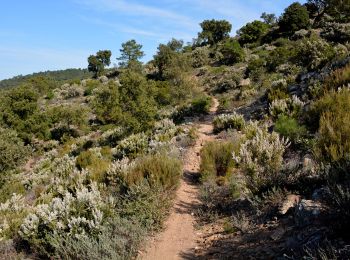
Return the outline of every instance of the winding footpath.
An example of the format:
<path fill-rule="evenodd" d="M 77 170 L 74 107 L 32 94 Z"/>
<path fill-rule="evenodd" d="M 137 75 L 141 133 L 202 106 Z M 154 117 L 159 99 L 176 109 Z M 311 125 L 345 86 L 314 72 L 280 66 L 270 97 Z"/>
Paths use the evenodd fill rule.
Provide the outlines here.
<path fill-rule="evenodd" d="M 213 99 L 214 102 L 209 114 L 193 125 L 198 128 L 198 138 L 194 146 L 187 151 L 184 161 L 184 171 L 182 179 L 174 201 L 174 205 L 172 209 L 169 217 L 165 224 L 165 230 L 161 233 L 157 235 L 146 249 L 146 251 L 139 255 L 138 259 L 143 260 L 183 259 L 187 259 L 189 255 L 193 255 L 196 245 L 196 241 L 200 235 L 196 233 L 195 226 L 194 210 L 199 206 L 198 193 L 198 187 L 193 181 L 193 174 L 198 173 L 200 166 L 200 150 L 205 142 L 214 140 L 212 121 L 218 107 L 218 101 Z"/>

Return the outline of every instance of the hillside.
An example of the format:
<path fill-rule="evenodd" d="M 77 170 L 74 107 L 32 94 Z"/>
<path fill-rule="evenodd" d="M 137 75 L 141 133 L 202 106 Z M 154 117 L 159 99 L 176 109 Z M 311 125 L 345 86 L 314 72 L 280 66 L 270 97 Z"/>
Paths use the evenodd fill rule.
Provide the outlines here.
<path fill-rule="evenodd" d="M 201 30 L 194 41 L 185 45 L 182 40 L 172 39 L 167 44 L 160 44 L 152 60 L 144 65 L 140 60 L 144 55 L 141 44 L 132 39 L 122 44 L 118 69 L 106 69 L 111 63 L 111 50 L 101 50 L 88 57 L 88 69 L 51 72 L 16 78 L 2 84 L 0 97 L 0 254 L 3 259 L 337 259 L 350 259 L 349 219 L 350 212 L 350 1 L 330 0 L 321 1 L 311 0 L 304 4 L 294 3 L 287 7 L 281 17 L 264 13 L 260 20 L 252 21 L 240 29 L 235 37 L 230 36 L 232 26 L 227 20 L 205 20 L 200 24 Z"/>
<path fill-rule="evenodd" d="M 77 80 L 81 80 L 89 78 L 93 75 L 85 69 L 65 69 L 67 70 L 49 71 L 35 73 L 28 75 L 22 75 L 16 76 L 12 78 L 3 80 L 0 81 L 0 88 L 9 88 L 18 86 L 34 79 L 43 77 L 45 78 L 49 78 L 54 81 L 55 81 L 59 84 L 63 84 L 67 82 Z"/>

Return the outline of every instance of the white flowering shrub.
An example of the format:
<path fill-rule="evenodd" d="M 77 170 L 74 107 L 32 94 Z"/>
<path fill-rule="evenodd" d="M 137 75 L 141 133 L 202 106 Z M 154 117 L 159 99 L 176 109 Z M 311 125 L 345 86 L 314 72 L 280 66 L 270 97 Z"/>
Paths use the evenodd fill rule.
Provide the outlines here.
<path fill-rule="evenodd" d="M 335 57 L 335 51 L 333 47 L 326 41 L 320 38 L 314 37 L 309 38 L 311 39 L 306 39 L 301 41 L 298 47 L 298 52 L 296 58 L 302 66 L 306 66 L 309 70 L 314 70 L 324 65 Z"/>
<path fill-rule="evenodd" d="M 195 68 L 199 68 L 208 64 L 209 62 L 209 58 L 210 50 L 208 46 L 203 46 L 205 47 L 198 47 L 194 50 L 193 50 L 191 54 L 192 62 L 192 66 Z"/>
<path fill-rule="evenodd" d="M 100 145 L 107 145 L 113 147 L 117 145 L 117 142 L 121 140 L 126 136 L 127 132 L 125 128 L 121 127 L 116 127 L 116 128 L 105 131 L 101 136 L 99 141 Z"/>
<path fill-rule="evenodd" d="M 135 162 L 130 160 L 130 159 L 126 157 L 122 159 L 114 161 L 109 167 L 108 171 L 107 169 L 106 177 L 108 184 L 115 186 L 122 184 L 124 184 L 125 180 L 126 177 L 129 171 L 135 166 Z"/>
<path fill-rule="evenodd" d="M 112 151 L 113 156 L 120 159 L 124 157 L 135 157 L 139 154 L 145 153 L 146 149 L 147 151 L 149 138 L 148 137 L 145 133 L 141 133 L 137 134 L 134 134 L 120 141 L 117 147 L 113 148 Z"/>
<path fill-rule="evenodd" d="M 5 202 L 0 204 L 0 241 L 11 238 L 14 235 L 13 232 L 18 229 L 23 220 L 24 216 L 26 213 L 28 208 L 26 204 L 23 196 L 14 193 L 10 199 Z"/>
<path fill-rule="evenodd" d="M 291 98 L 281 99 L 272 101 L 269 107 L 269 111 L 270 115 L 276 118 L 280 115 L 283 114 L 293 116 L 298 116 L 303 108 L 305 104 L 305 103 L 298 98 L 298 97 L 293 95 Z"/>
<path fill-rule="evenodd" d="M 253 191 L 273 180 L 275 180 L 278 175 L 282 165 L 284 152 L 289 145 L 288 139 L 280 138 L 276 132 L 270 133 L 263 129 L 259 129 L 256 134 L 255 137 L 244 142 L 241 146 L 238 154 L 233 153 L 233 159 L 246 173 L 249 180 L 248 184 Z"/>
<path fill-rule="evenodd" d="M 238 114 L 235 112 L 232 114 L 226 114 L 220 115 L 216 117 L 215 118 L 213 122 L 214 126 L 214 130 L 215 132 L 219 132 L 228 129 L 233 129 L 242 130 L 245 124 L 245 121 L 243 115 Z"/>
<path fill-rule="evenodd" d="M 82 187 L 76 190 L 74 194 L 67 191 L 62 197 L 56 197 L 46 204 L 39 204 L 34 208 L 32 213 L 27 216 L 20 228 L 19 234 L 21 238 L 27 241 L 34 246 L 47 246 L 48 241 L 45 240 L 45 236 L 50 233 L 57 234 L 66 234 L 77 238 L 87 236 L 92 236 L 98 234 L 102 226 L 105 214 L 113 206 L 111 201 L 106 202 L 104 198 L 101 195 L 96 184 L 92 183 L 89 187 Z"/>

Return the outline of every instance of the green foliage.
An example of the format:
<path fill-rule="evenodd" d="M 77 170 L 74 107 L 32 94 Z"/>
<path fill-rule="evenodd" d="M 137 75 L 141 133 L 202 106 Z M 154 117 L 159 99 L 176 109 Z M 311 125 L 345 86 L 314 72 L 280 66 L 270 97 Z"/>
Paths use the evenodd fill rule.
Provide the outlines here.
<path fill-rule="evenodd" d="M 276 122 L 274 128 L 274 130 L 282 136 L 288 138 L 294 142 L 296 142 L 302 138 L 307 132 L 305 126 L 301 126 L 295 118 L 289 117 L 285 115 L 281 115 Z"/>
<path fill-rule="evenodd" d="M 47 237 L 48 242 L 49 241 L 54 253 L 49 256 L 59 259 L 99 259 L 103 260 L 114 259 L 131 259 L 137 252 L 138 248 L 143 236 L 145 235 L 145 229 L 140 224 L 140 223 L 115 216 L 106 223 L 102 228 L 100 233 L 96 237 L 84 236 L 77 238 L 66 235 L 58 235 L 52 234 Z"/>
<path fill-rule="evenodd" d="M 110 65 L 110 59 L 112 54 L 111 51 L 107 50 L 101 50 L 97 52 L 96 55 L 90 55 L 88 58 L 88 71 L 93 72 L 96 78 L 97 77 L 103 75 L 105 67 Z"/>
<path fill-rule="evenodd" d="M 173 39 L 166 44 L 159 44 L 156 55 L 154 55 L 154 63 L 158 70 L 158 74 L 161 79 L 167 79 L 172 80 L 182 76 L 181 75 L 184 71 L 188 71 L 191 66 L 190 56 L 186 53 L 182 53 L 183 47 L 183 42 L 175 39 Z"/>
<path fill-rule="evenodd" d="M 263 22 L 256 20 L 254 22 L 248 23 L 244 26 L 237 32 L 239 37 L 239 43 L 241 44 L 254 43 L 260 40 L 263 36 L 268 30 L 269 29 L 269 25 Z"/>
<path fill-rule="evenodd" d="M 15 169 L 18 166 L 24 162 L 29 154 L 29 150 L 28 147 L 25 147 L 23 142 L 17 135 L 15 131 L 9 129 L 5 129 L 0 127 L 0 152 L 1 150 L 0 157 L 0 172 L 2 173 L 6 171 Z"/>
<path fill-rule="evenodd" d="M 319 68 L 323 66 L 328 62 L 332 60 L 336 55 L 335 49 L 327 42 L 324 40 L 315 36 L 311 36 L 310 39 L 305 39 L 300 42 L 298 46 L 298 49 L 296 54 L 295 59 L 299 64 L 306 67 L 311 70 Z"/>
<path fill-rule="evenodd" d="M 289 96 L 287 88 L 287 82 L 283 80 L 273 81 L 271 88 L 267 90 L 267 95 L 269 103 L 274 102 L 272 101 L 277 100 L 289 98 Z"/>
<path fill-rule="evenodd" d="M 16 76 L 12 78 L 0 81 L 0 88 L 10 88 L 19 86 L 25 83 L 30 83 L 33 78 L 36 83 L 40 79 L 44 78 L 50 85 L 57 84 L 57 85 L 65 83 L 73 79 L 77 79 L 82 80 L 90 77 L 93 75 L 86 69 L 68 69 L 64 70 L 50 71 L 35 73 L 23 76 L 22 75 Z M 38 83 L 41 84 L 43 83 Z"/>
<path fill-rule="evenodd" d="M 320 125 L 318 133 L 317 151 L 319 156 L 325 161 L 336 162 L 345 159 L 350 153 L 350 113 L 349 115 L 350 107 L 350 94 L 349 90 L 345 89 L 339 92 L 331 92 L 325 96 L 314 105 L 314 109 L 320 116 Z"/>
<path fill-rule="evenodd" d="M 324 91 L 336 90 L 339 88 L 346 87 L 349 83 L 350 85 L 350 64 L 349 64 L 344 67 L 339 69 L 334 70 L 325 80 L 323 88 Z"/>
<path fill-rule="evenodd" d="M 192 66 L 195 68 L 199 68 L 204 66 L 208 64 L 209 63 L 209 59 L 210 49 L 206 46 L 202 46 L 204 47 L 198 47 L 194 50 L 193 50 L 191 54 L 192 62 Z"/>
<path fill-rule="evenodd" d="M 220 115 L 214 118 L 213 124 L 214 126 L 214 132 L 219 132 L 224 130 L 231 129 L 242 130 L 245 125 L 245 121 L 243 116 L 238 114 L 234 112 L 233 114 L 226 114 Z"/>
<path fill-rule="evenodd" d="M 217 20 L 211 19 L 213 20 L 207 20 L 203 21 L 200 25 L 203 31 L 198 34 L 199 42 L 203 45 L 208 45 L 206 44 L 212 45 L 216 44 L 225 39 L 229 37 L 229 34 L 232 28 L 232 26 L 228 21 L 224 20 Z"/>
<path fill-rule="evenodd" d="M 279 21 L 280 30 L 286 33 L 291 34 L 301 29 L 305 29 L 309 27 L 310 26 L 309 15 L 308 11 L 306 7 L 297 2 L 296 2 L 292 4 L 287 8 L 286 8 L 282 16 Z"/>
<path fill-rule="evenodd" d="M 231 65 L 235 63 L 243 61 L 244 57 L 244 51 L 242 47 L 240 46 L 239 42 L 233 39 L 232 37 L 221 42 L 218 46 L 218 50 L 222 55 L 221 59 L 220 57 L 220 62 L 226 65 Z"/>
<path fill-rule="evenodd" d="M 194 99 L 193 100 L 191 106 L 191 112 L 195 114 L 205 114 L 209 113 L 212 103 L 212 98 L 204 95 L 205 96 L 198 97 Z"/>
<path fill-rule="evenodd" d="M 180 160 L 176 158 L 172 158 L 165 154 L 157 154 L 155 155 L 151 155 L 144 157 L 137 161 L 135 166 L 127 175 L 125 180 L 128 186 L 136 185 L 141 183 L 146 180 L 151 187 L 160 187 L 164 189 L 172 189 L 176 187 L 179 181 L 182 171 L 182 164 Z"/>
<path fill-rule="evenodd" d="M 345 23 L 350 21 L 350 1 L 348 0 L 326 0 L 327 5 L 326 8 L 326 13 L 334 17 L 337 22 L 343 22 Z"/>
<path fill-rule="evenodd" d="M 20 87 L 11 89 L 3 92 L 0 98 L 0 125 L 4 127 L 11 128 L 17 131 L 18 135 L 27 142 L 29 142 L 33 136 L 36 136 L 44 139 L 48 137 L 48 124 L 46 121 L 45 117 L 41 111 L 39 111 L 38 100 L 39 97 L 37 92 L 33 88 L 29 86 L 22 86 Z"/>
<path fill-rule="evenodd" d="M 275 14 L 269 14 L 265 12 L 263 13 L 262 14 L 260 18 L 264 20 L 264 24 L 265 23 L 268 25 L 273 25 L 277 22 L 277 18 Z"/>
<path fill-rule="evenodd" d="M 84 169 L 88 170 L 88 171 L 90 175 L 90 180 L 98 182 L 102 182 L 104 179 L 105 174 L 109 167 L 112 155 L 111 154 L 110 149 L 105 148 L 101 151 L 96 151 L 92 150 L 84 151 L 76 158 L 76 165 L 79 170 L 83 170 Z"/>
<path fill-rule="evenodd" d="M 142 45 L 137 43 L 134 39 L 133 39 L 121 44 L 123 45 L 121 50 L 120 48 L 121 56 L 117 59 L 121 61 L 119 64 L 121 67 L 132 68 L 136 68 L 134 67 L 138 65 L 136 64 L 141 64 L 139 60 L 140 59 L 145 55 L 143 51 L 140 49 L 142 49 Z"/>
<path fill-rule="evenodd" d="M 276 71 L 277 68 L 281 65 L 286 64 L 291 61 L 295 57 L 297 50 L 297 49 L 292 42 L 288 41 L 287 40 L 287 44 L 284 45 L 276 48 L 277 49 L 273 50 L 267 58 L 267 68 L 271 71 Z"/>
<path fill-rule="evenodd" d="M 172 120 L 173 118 L 174 122 L 179 123 L 186 117 L 190 117 L 198 115 L 207 114 L 209 113 L 211 107 L 212 101 L 211 97 L 204 95 L 203 95 L 192 100 L 191 104 L 189 105 L 185 105 L 181 107 L 172 115 Z"/>
<path fill-rule="evenodd" d="M 233 143 L 229 142 L 221 142 L 216 141 L 207 143 L 202 149 L 201 152 L 201 163 L 200 167 L 201 179 L 203 181 L 210 179 L 214 179 L 215 180 L 219 177 L 224 177 L 229 174 L 233 167 L 234 163 L 232 156 L 232 152 L 234 151 L 236 147 Z"/>

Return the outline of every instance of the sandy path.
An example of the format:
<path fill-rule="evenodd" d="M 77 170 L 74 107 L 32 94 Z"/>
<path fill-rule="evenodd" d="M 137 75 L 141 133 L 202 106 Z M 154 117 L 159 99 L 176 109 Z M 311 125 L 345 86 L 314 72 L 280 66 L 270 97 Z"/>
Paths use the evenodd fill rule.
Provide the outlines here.
<path fill-rule="evenodd" d="M 199 154 L 202 146 L 206 141 L 214 140 L 212 121 L 218 106 L 218 101 L 214 98 L 214 103 L 208 116 L 205 116 L 202 120 L 195 124 L 198 128 L 198 138 L 195 145 L 188 150 L 185 157 L 184 166 L 184 173 L 175 199 L 173 208 L 168 219 L 165 224 L 165 230 L 155 237 L 154 241 L 149 246 L 145 253 L 139 255 L 138 259 L 149 260 L 178 259 L 185 259 L 187 254 L 188 255 L 192 254 L 196 246 L 196 241 L 198 236 L 194 227 L 195 221 L 192 213 L 199 203 L 198 198 L 198 187 L 192 181 L 191 174 L 199 171 L 200 163 L 200 158 Z"/>

